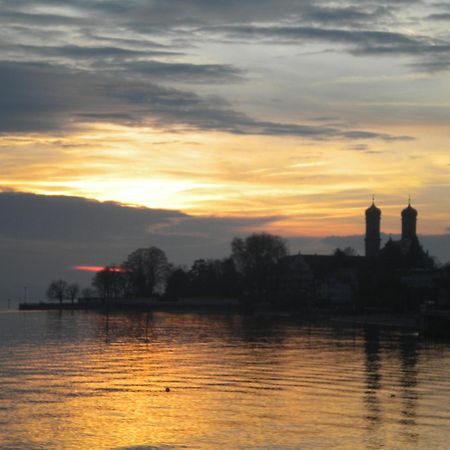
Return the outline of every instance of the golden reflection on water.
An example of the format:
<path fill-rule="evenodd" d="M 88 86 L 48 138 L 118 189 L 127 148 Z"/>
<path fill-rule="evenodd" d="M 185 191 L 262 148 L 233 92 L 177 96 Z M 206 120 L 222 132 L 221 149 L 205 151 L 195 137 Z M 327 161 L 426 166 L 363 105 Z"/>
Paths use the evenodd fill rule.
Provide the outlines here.
<path fill-rule="evenodd" d="M 110 448 L 340 448 L 444 448 L 450 438 L 450 350 L 448 346 L 423 343 L 415 335 L 383 332 L 377 329 L 346 329 L 306 325 L 288 318 L 243 317 L 230 315 L 156 314 L 110 315 L 67 313 L 34 313 L 0 316 L 1 333 L 0 356 L 0 402 L 1 448 L 105 449 Z"/>

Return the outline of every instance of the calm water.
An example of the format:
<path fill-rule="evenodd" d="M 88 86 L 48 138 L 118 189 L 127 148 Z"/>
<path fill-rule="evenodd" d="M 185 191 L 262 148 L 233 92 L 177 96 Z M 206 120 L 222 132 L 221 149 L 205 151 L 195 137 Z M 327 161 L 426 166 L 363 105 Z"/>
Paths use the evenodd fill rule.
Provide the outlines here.
<path fill-rule="evenodd" d="M 241 317 L 232 315 L 156 314 L 105 315 L 81 312 L 5 312 L 0 314 L 0 448 L 91 449 L 113 448 L 202 449 L 313 449 L 450 448 L 450 345 L 421 342 L 416 335 L 360 328 L 340 329 L 329 326 L 307 326 L 288 318 Z"/>

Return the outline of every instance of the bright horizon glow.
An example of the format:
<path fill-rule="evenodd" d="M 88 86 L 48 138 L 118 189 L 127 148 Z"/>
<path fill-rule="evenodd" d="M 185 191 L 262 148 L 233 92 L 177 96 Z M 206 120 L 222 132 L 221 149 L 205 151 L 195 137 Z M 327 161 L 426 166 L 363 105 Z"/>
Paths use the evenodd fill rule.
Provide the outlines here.
<path fill-rule="evenodd" d="M 103 201 L 115 201 L 126 205 L 179 210 L 192 215 L 245 217 L 278 216 L 265 230 L 287 235 L 361 234 L 363 210 L 370 204 L 372 192 L 376 193 L 376 200 L 383 211 L 383 226 L 386 233 L 398 233 L 400 211 L 406 204 L 409 193 L 419 213 L 419 233 L 441 233 L 447 231 L 449 199 L 441 196 L 437 197 L 434 192 L 447 190 L 450 183 L 446 168 L 450 161 L 450 157 L 444 152 L 435 151 L 434 155 L 416 153 L 412 161 L 402 157 L 402 152 L 410 156 L 409 143 L 396 143 L 397 153 L 355 153 L 338 143 L 328 142 L 303 149 L 301 154 L 297 156 L 299 141 L 289 138 L 261 138 L 256 136 L 236 137 L 209 132 L 207 143 L 190 147 L 192 152 L 180 150 L 178 142 L 165 144 L 163 158 L 146 158 L 138 130 L 134 130 L 134 140 L 123 142 L 115 136 L 114 147 L 123 145 L 135 154 L 139 161 L 125 157 L 115 163 L 116 152 L 107 157 L 97 153 L 94 145 L 88 147 L 89 157 L 82 164 L 83 170 L 75 173 L 73 169 L 86 152 L 68 154 L 52 163 L 24 166 L 20 159 L 8 176 L 1 175 L 0 186 L 21 191 L 49 195 L 75 195 Z M 74 149 L 89 140 L 82 135 L 67 140 Z M 31 151 L 36 145 L 34 139 L 27 141 L 23 139 L 21 144 Z M 272 145 L 280 150 L 273 156 Z M 109 141 L 103 135 L 105 146 Z M 243 155 L 241 147 L 247 150 Z M 145 129 L 142 133 L 145 142 Z"/>

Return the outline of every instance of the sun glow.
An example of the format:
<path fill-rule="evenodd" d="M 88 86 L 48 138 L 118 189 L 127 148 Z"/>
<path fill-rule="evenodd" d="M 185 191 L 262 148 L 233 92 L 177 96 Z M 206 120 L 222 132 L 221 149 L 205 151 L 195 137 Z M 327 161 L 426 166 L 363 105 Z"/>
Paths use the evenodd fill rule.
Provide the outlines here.
<path fill-rule="evenodd" d="M 412 193 L 416 205 L 431 204 L 420 223 L 420 232 L 442 232 L 447 226 L 447 217 L 437 205 L 430 186 L 450 186 L 447 167 L 450 162 L 445 151 L 445 136 L 435 136 L 432 140 L 436 149 L 431 155 L 421 150 L 422 144 L 406 142 L 364 144 L 357 147 L 340 142 L 307 143 L 298 139 L 285 137 L 237 136 L 220 133 L 163 132 L 146 128 L 130 128 L 122 126 L 94 124 L 90 132 L 68 135 L 62 138 L 47 136 L 12 136 L 0 139 L 0 160 L 7 169 L 0 175 L 0 187 L 49 195 L 72 195 L 159 209 L 176 209 L 193 215 L 242 216 L 248 217 L 277 216 L 265 229 L 290 235 L 303 234 L 315 235 L 361 233 L 361 212 L 375 192 L 383 207 L 384 230 L 395 233 L 398 228 L 398 207 L 406 201 L 408 193 Z M 21 146 L 20 156 L 11 158 L 10 146 Z M 397 132 L 405 135 L 408 130 L 402 129 Z M 429 140 L 425 148 L 434 146 Z"/>

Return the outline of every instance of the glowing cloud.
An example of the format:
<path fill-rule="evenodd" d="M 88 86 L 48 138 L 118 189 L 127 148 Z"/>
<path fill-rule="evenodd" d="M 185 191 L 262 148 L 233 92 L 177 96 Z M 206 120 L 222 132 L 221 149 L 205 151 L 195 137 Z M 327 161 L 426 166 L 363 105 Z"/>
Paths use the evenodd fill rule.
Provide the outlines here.
<path fill-rule="evenodd" d="M 103 270 L 107 268 L 103 266 L 78 265 L 72 267 L 73 270 L 91 272 L 98 272 Z M 113 268 L 108 268 L 110 271 L 115 272 L 123 272 L 122 268 L 116 267 L 111 267 Z"/>

